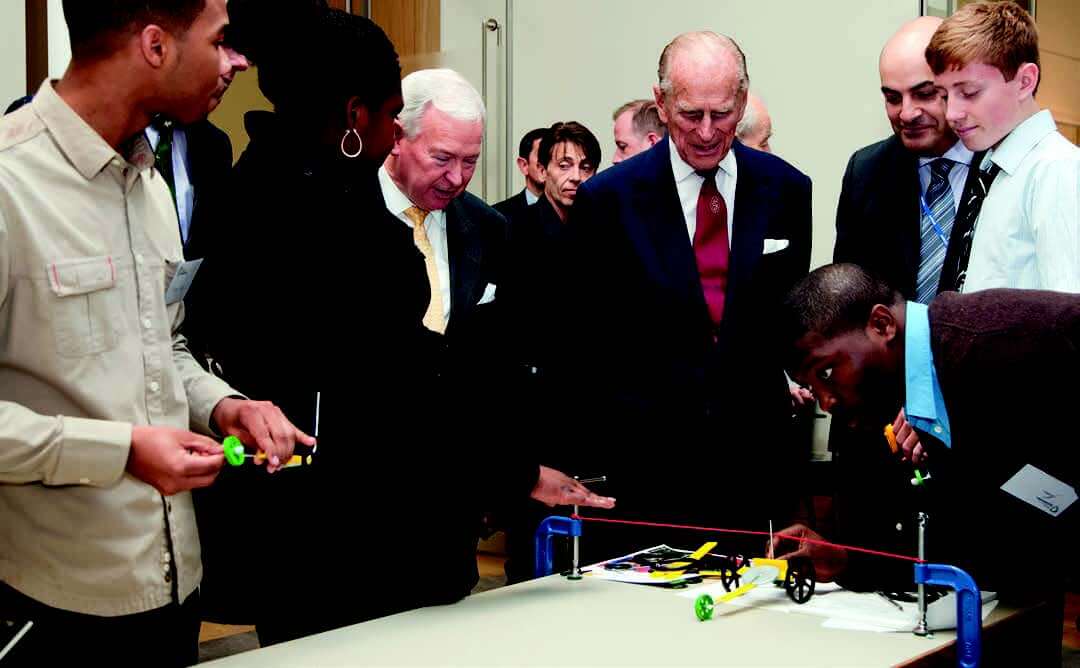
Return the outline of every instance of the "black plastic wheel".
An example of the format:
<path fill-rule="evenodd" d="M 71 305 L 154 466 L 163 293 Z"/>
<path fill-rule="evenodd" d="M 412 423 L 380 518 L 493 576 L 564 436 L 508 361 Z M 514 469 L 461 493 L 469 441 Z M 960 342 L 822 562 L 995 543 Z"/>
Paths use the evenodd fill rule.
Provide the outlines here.
<path fill-rule="evenodd" d="M 721 582 L 727 592 L 740 586 L 740 577 L 737 571 L 738 567 L 735 560 L 730 558 L 726 558 L 720 568 L 721 574 Z"/>
<path fill-rule="evenodd" d="M 806 603 L 813 595 L 816 585 L 816 573 L 811 559 L 801 557 L 789 560 L 784 584 L 784 588 L 790 598 L 798 604 Z"/>

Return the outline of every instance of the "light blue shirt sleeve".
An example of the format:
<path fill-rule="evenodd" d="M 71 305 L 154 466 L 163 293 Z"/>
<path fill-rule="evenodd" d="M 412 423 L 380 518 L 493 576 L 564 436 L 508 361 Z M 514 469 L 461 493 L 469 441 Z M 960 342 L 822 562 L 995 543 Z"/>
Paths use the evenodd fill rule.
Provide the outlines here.
<path fill-rule="evenodd" d="M 943 442 L 947 447 L 951 447 L 951 434 L 948 416 L 933 361 L 933 355 L 930 343 L 930 329 L 927 305 L 908 301 L 906 308 L 905 329 L 905 412 L 908 422 L 918 429 L 933 436 Z"/>

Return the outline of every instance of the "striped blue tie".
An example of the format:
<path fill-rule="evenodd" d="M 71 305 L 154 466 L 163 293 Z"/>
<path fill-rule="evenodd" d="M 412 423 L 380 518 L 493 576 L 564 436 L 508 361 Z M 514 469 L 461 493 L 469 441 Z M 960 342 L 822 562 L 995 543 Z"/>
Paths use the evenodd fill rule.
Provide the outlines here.
<path fill-rule="evenodd" d="M 955 217 L 954 199 L 948 176 L 955 162 L 942 158 L 931 162 L 931 179 L 925 198 L 929 216 L 924 208 L 921 218 L 921 235 L 920 262 L 917 276 L 916 299 L 919 303 L 927 304 L 933 299 L 938 290 L 939 279 Z M 938 230 L 933 226 L 936 220 Z"/>

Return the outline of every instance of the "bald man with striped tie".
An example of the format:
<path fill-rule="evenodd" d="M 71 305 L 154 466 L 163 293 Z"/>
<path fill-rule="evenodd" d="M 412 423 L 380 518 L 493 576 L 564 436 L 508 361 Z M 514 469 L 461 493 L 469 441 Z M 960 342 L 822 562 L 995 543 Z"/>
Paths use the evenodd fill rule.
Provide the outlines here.
<path fill-rule="evenodd" d="M 978 214 L 978 172 L 969 168 L 981 160 L 961 143 L 946 121 L 946 104 L 923 54 L 941 19 L 923 16 L 902 26 L 885 44 L 878 63 L 885 110 L 895 134 L 854 153 L 846 168 L 837 213 L 834 261 L 856 263 L 894 285 L 906 299 L 925 304 L 955 283 L 956 260 L 963 235 Z M 911 519 L 910 467 L 906 471 L 891 459 L 880 430 L 863 435 L 834 422 L 829 438 L 836 468 L 836 520 L 841 534 L 864 545 L 886 549 L 910 549 L 916 539 Z M 897 581 L 910 582 L 909 569 L 897 569 Z"/>

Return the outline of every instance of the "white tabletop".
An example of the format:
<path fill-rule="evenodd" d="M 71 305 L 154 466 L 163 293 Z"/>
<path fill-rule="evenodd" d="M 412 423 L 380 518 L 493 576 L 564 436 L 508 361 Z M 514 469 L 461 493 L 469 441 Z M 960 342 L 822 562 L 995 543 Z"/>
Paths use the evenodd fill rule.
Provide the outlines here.
<path fill-rule="evenodd" d="M 886 666 L 900 664 L 952 644 L 954 633 L 938 631 L 933 638 L 920 638 L 908 633 L 880 633 L 822 628 L 822 617 L 725 606 L 718 607 L 715 619 L 700 623 L 693 613 L 693 601 L 676 596 L 669 590 L 594 580 L 570 581 L 553 576 L 476 595 L 454 605 L 421 609 L 234 656 L 213 663 L 223 668 L 253 666 L 425 666 L 448 665 L 485 666 L 623 666 L 633 665 L 836 666 Z M 998 608 L 987 621 L 991 623 L 1014 612 Z"/>

